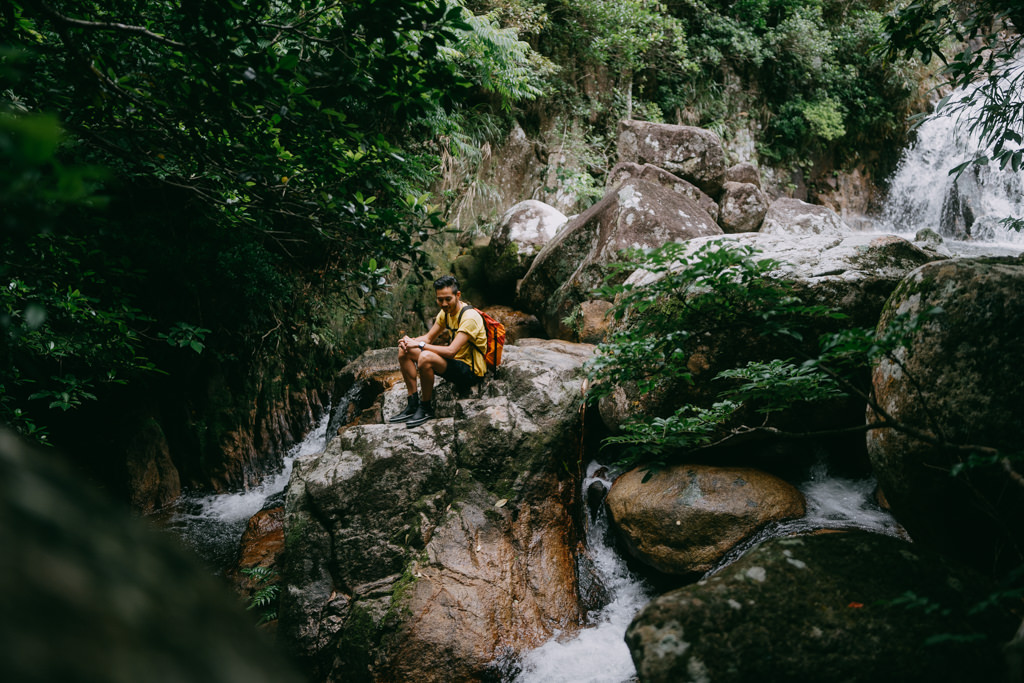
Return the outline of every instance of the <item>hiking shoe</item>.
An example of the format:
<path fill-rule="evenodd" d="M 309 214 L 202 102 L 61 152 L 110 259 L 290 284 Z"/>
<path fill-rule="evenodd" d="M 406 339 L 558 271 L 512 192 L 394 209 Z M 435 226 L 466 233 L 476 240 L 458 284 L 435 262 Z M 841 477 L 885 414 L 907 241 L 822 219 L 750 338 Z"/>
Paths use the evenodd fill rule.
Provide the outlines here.
<path fill-rule="evenodd" d="M 408 396 L 406 408 L 402 412 L 398 413 L 389 419 L 389 422 L 394 423 L 404 422 L 410 419 L 415 414 L 420 405 L 420 400 L 418 394 L 413 394 Z"/>
<path fill-rule="evenodd" d="M 434 418 L 434 412 L 431 402 L 421 402 L 413 415 L 406 420 L 406 427 L 409 428 L 415 427 L 429 420 Z"/>

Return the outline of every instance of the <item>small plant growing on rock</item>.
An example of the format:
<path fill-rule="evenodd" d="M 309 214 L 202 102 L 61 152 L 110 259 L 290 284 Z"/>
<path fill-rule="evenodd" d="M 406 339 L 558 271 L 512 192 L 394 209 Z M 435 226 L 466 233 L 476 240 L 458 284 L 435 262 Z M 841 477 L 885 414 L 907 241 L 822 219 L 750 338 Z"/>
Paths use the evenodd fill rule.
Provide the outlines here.
<path fill-rule="evenodd" d="M 240 573 L 248 577 L 254 581 L 257 587 L 256 592 L 250 597 L 247 610 L 261 609 L 260 617 L 257 624 L 261 624 L 276 620 L 278 616 L 277 611 L 277 602 L 280 592 L 280 576 L 278 572 L 270 567 L 262 566 L 241 569 Z"/>

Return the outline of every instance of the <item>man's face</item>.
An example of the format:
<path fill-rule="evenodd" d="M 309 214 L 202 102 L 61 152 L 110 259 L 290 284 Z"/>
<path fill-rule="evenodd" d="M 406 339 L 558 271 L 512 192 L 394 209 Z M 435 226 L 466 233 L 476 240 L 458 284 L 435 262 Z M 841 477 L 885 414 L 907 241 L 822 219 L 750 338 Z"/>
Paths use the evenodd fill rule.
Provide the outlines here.
<path fill-rule="evenodd" d="M 451 287 L 447 287 L 436 290 L 436 300 L 440 308 L 446 312 L 450 316 L 457 314 L 461 297 L 461 292 L 457 293 L 453 293 Z"/>

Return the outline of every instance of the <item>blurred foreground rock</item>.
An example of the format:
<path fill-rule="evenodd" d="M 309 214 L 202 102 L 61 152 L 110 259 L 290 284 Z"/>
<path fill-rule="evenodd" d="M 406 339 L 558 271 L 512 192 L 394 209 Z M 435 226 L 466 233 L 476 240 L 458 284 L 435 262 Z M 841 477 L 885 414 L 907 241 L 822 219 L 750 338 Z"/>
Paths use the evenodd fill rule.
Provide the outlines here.
<path fill-rule="evenodd" d="M 296 683 L 301 680 L 258 630 L 230 590 L 175 541 L 111 503 L 51 455 L 25 447 L 11 432 L 0 430 L 0 680 L 12 683 L 96 682 L 111 683 Z"/>

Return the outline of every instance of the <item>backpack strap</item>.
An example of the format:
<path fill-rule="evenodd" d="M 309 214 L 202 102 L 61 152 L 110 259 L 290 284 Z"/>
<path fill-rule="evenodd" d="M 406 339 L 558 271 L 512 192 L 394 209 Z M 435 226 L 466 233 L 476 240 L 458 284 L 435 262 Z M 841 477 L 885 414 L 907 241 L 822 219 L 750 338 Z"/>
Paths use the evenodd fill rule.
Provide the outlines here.
<path fill-rule="evenodd" d="M 485 350 L 481 350 L 475 343 L 472 337 L 470 340 L 471 348 L 480 353 L 483 359 L 485 370 L 487 369 L 486 354 Z M 460 309 L 457 321 L 457 326 L 455 332 L 457 333 L 463 315 L 467 309 L 474 308 L 467 303 Z M 484 325 L 486 333 L 486 322 Z"/>

